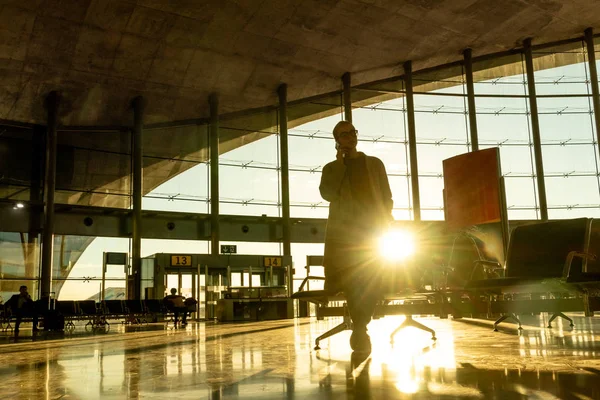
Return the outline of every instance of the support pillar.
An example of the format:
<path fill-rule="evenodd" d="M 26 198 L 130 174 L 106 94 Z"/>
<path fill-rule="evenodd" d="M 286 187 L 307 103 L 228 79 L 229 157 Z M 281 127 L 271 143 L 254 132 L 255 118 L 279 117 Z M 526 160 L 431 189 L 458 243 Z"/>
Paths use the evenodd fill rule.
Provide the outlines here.
<path fill-rule="evenodd" d="M 39 235 L 42 222 L 43 186 L 44 181 L 43 177 L 45 156 L 45 138 L 46 128 L 42 126 L 35 126 L 32 133 L 31 160 L 31 170 L 29 202 L 29 210 L 30 214 L 26 248 L 25 268 L 25 276 L 32 279 L 36 277 L 39 269 L 40 251 Z"/>
<path fill-rule="evenodd" d="M 541 221 L 548 221 L 548 213 L 542 154 L 538 112 L 534 73 L 533 61 L 531 43 L 531 38 L 524 41 L 527 80 L 529 97 L 531 123 L 536 169 L 536 176 L 537 182 Z"/>
<path fill-rule="evenodd" d="M 588 67 L 590 72 L 590 83 L 592 91 L 592 95 L 596 136 L 598 154 L 600 154 L 600 97 L 595 52 L 593 32 L 593 28 L 587 28 L 585 31 L 585 39 L 587 50 Z"/>
<path fill-rule="evenodd" d="M 476 110 L 473 75 L 472 62 L 472 50 L 468 48 L 463 52 L 464 58 L 465 74 L 466 78 L 467 92 L 468 110 L 470 134 L 471 146 L 471 151 L 477 151 L 479 150 L 476 114 Z"/>
<path fill-rule="evenodd" d="M 279 105 L 279 132 L 280 140 L 281 174 L 282 213 L 283 233 L 283 256 L 291 256 L 291 234 L 290 211 L 290 203 L 289 166 L 288 147 L 287 92 L 287 85 L 284 83 L 278 87 Z"/>
<path fill-rule="evenodd" d="M 132 244 L 132 270 L 134 286 L 132 296 L 128 297 L 136 300 L 141 298 L 141 256 L 142 212 L 143 178 L 143 123 L 145 107 L 145 103 L 143 97 L 139 96 L 133 100 L 134 122 L 132 142 L 133 163 L 133 221 Z"/>
<path fill-rule="evenodd" d="M 214 93 L 209 96 L 210 116 L 209 143 L 210 141 L 210 187 L 211 221 L 211 255 L 217 255 L 220 253 L 219 244 L 220 229 L 219 224 L 219 138 L 218 95 Z"/>
<path fill-rule="evenodd" d="M 343 99 L 344 117 L 345 121 L 352 123 L 352 113 L 351 90 L 351 75 L 348 71 L 342 76 L 343 88 Z"/>
<path fill-rule="evenodd" d="M 56 163 L 57 141 L 58 111 L 60 100 L 59 94 L 55 91 L 51 91 L 46 99 L 47 115 L 46 146 L 45 175 L 44 186 L 44 219 L 42 251 L 41 276 L 40 288 L 39 293 L 40 297 L 50 296 L 51 290 L 53 255 L 54 225 L 55 218 L 54 209 L 56 182 Z"/>
<path fill-rule="evenodd" d="M 414 220 L 419 221 L 421 220 L 420 203 L 418 166 L 417 157 L 416 130 L 413 92 L 412 73 L 412 65 L 411 61 L 404 62 L 404 77 L 406 93 L 407 117 L 408 137 L 410 168 L 412 193 Z"/>

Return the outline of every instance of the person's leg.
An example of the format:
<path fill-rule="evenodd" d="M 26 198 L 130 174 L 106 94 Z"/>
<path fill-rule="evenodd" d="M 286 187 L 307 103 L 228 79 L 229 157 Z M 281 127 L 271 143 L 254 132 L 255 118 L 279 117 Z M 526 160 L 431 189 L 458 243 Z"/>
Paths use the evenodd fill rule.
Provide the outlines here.
<path fill-rule="evenodd" d="M 33 311 L 32 313 L 33 331 L 38 331 L 38 316 L 37 312 Z"/>
<path fill-rule="evenodd" d="M 178 308 L 174 308 L 174 325 L 177 325 L 179 317 L 179 310 Z"/>
<path fill-rule="evenodd" d="M 187 308 L 181 308 L 182 320 L 182 324 L 185 325 L 187 324 Z"/>
<path fill-rule="evenodd" d="M 362 267 L 358 267 L 346 275 L 350 279 L 347 279 L 344 285 L 344 290 L 350 315 L 353 322 L 353 333 L 351 339 L 351 347 L 355 350 L 370 351 L 370 339 L 367 333 L 367 326 L 371 320 L 377 303 L 380 299 L 381 293 L 381 289 L 379 271 L 377 267 L 373 265 L 364 265 Z"/>
<path fill-rule="evenodd" d="M 20 325 L 22 321 L 23 316 L 22 312 L 18 311 L 16 312 L 15 313 L 16 320 L 15 325 L 15 333 L 19 332 Z"/>

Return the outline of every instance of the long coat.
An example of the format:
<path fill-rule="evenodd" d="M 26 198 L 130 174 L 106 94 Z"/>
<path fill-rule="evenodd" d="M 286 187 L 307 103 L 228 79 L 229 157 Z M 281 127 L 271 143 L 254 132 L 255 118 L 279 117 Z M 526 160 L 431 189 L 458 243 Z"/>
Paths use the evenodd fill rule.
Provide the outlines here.
<path fill-rule="evenodd" d="M 391 213 L 393 205 L 392 196 L 384 164 L 377 158 L 359 153 L 359 157 L 366 157 L 366 166 L 374 201 L 372 208 L 366 210 L 353 199 L 349 176 L 343 160 L 336 160 L 327 164 L 323 169 L 320 186 L 321 197 L 330 202 L 325 242 L 324 261 L 326 276 L 341 272 L 346 268 L 366 262 L 376 256 L 374 246 L 376 237 L 383 233 L 393 219 Z M 368 215 L 370 229 L 358 228 L 357 219 Z"/>

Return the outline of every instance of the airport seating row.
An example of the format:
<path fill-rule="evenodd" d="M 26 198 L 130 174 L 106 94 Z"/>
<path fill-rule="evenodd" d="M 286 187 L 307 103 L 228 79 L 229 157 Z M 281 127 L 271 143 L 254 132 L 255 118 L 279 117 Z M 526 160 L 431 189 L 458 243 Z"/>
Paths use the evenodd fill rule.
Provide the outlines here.
<path fill-rule="evenodd" d="M 141 324 L 157 320 L 159 315 L 165 315 L 169 313 L 162 300 L 156 299 L 146 300 L 107 300 L 100 302 L 92 300 L 64 300 L 54 301 L 50 304 L 46 301 L 36 300 L 36 311 L 41 317 L 49 307 L 65 318 L 65 330 L 75 330 L 75 321 L 86 321 L 85 330 L 101 330 L 108 331 L 110 327 L 109 320 L 121 320 L 125 324 Z M 9 308 L 5 308 L 0 319 L 0 328 L 4 331 L 12 330 L 12 321 L 15 317 Z M 22 319 L 24 321 L 31 321 L 31 317 Z"/>
<path fill-rule="evenodd" d="M 558 317 L 568 320 L 572 327 L 572 321 L 564 312 L 584 312 L 586 316 L 593 316 L 593 312 L 600 309 L 600 298 L 597 294 L 600 288 L 600 265 L 596 257 L 600 254 L 600 235 L 592 229 L 593 219 L 577 218 L 516 226 L 511 233 L 504 265 L 483 258 L 474 241 L 462 234 L 462 247 L 457 245 L 456 236 L 447 236 L 438 240 L 429 240 L 430 246 L 421 252 L 430 258 L 417 257 L 412 265 L 404 265 L 404 275 L 391 268 L 387 282 L 396 282 L 396 287 L 387 289 L 381 303 L 376 309 L 374 318 L 389 315 L 406 315 L 407 319 L 391 336 L 404 326 L 414 326 L 430 332 L 435 341 L 435 332 L 411 319 L 415 315 L 433 315 L 446 318 L 449 314 L 456 318 L 469 317 L 477 318 L 499 316 L 494 323 L 494 331 L 505 319 L 514 319 L 522 330 L 518 315 L 545 312 L 551 313 L 548 326 Z M 341 316 L 345 318 L 341 324 L 317 338 L 315 349 L 319 348 L 319 341 L 352 327 L 346 307 L 330 306 L 333 302 L 344 301 L 343 294 L 303 290 L 305 282 L 316 277 L 308 277 L 293 298 L 316 304 L 317 318 L 321 319 L 327 316 Z M 439 249 L 451 249 L 447 257 L 437 258 L 435 263 L 431 262 L 432 255 L 444 250 Z M 460 258 L 453 254 L 462 252 Z"/>

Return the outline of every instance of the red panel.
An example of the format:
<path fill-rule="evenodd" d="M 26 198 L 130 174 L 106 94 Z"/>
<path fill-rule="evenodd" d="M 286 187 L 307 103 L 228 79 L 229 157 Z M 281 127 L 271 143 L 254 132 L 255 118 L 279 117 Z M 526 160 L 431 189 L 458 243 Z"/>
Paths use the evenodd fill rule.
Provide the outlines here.
<path fill-rule="evenodd" d="M 498 147 L 469 153 L 450 158 L 443 161 L 445 202 L 445 211 L 446 221 L 450 229 L 459 229 L 474 225 L 501 221 L 501 215 L 499 163 L 499 154 Z"/>

